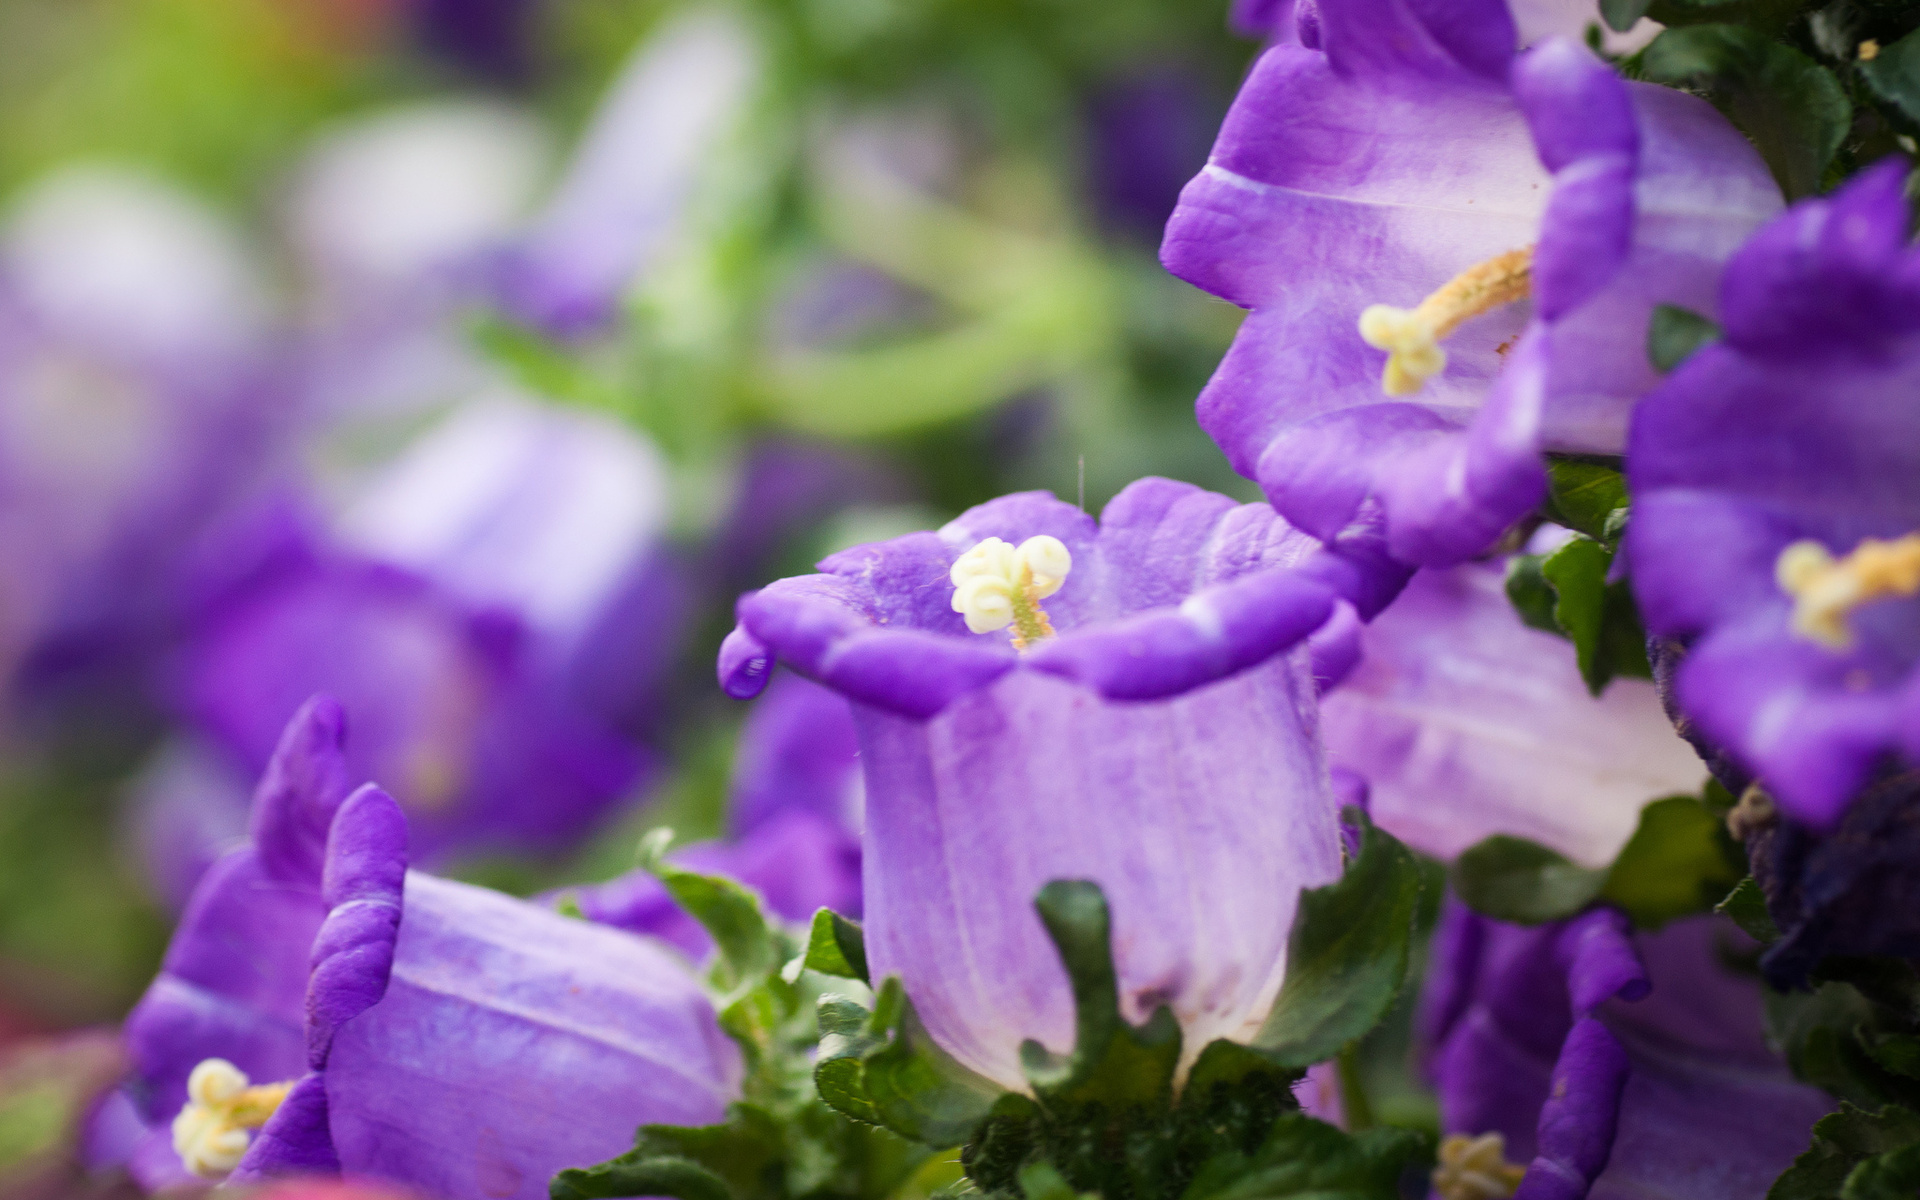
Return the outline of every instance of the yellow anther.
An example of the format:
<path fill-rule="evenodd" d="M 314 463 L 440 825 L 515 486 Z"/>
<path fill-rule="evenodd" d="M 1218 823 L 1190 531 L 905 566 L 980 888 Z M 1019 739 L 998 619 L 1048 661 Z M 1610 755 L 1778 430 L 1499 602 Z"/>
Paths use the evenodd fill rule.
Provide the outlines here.
<path fill-rule="evenodd" d="M 999 538 L 986 539 L 961 555 L 949 572 L 955 590 L 951 607 L 965 617 L 969 629 L 978 635 L 1013 626 L 1012 643 L 1018 651 L 1054 633 L 1050 620 L 1039 601 L 1058 592 L 1072 566 L 1070 551 L 1056 538 L 1042 534 L 1023 541 L 1017 548 Z"/>
<path fill-rule="evenodd" d="M 1838 650 L 1850 648 L 1853 640 L 1846 618 L 1860 605 L 1887 597 L 1910 597 L 1920 593 L 1920 532 L 1892 540 L 1864 538 L 1853 551 L 1837 560 L 1820 542 L 1805 539 L 1786 546 L 1776 561 L 1775 575 L 1780 588 L 1795 599 L 1791 628 L 1801 636 Z"/>
<path fill-rule="evenodd" d="M 1387 395 L 1408 395 L 1418 391 L 1427 379 L 1444 369 L 1448 355 L 1438 344 L 1468 319 L 1529 296 L 1532 247 L 1504 253 L 1461 272 L 1411 310 L 1376 303 L 1363 311 L 1359 320 L 1360 335 L 1370 345 L 1390 352 L 1381 382 Z"/>
<path fill-rule="evenodd" d="M 1525 1168 L 1506 1162 L 1503 1136 L 1495 1131 L 1475 1137 L 1455 1134 L 1444 1139 L 1438 1151 L 1439 1162 L 1431 1176 L 1433 1189 L 1442 1200 L 1507 1200 L 1514 1195 L 1525 1173 Z"/>
<path fill-rule="evenodd" d="M 1878 57 L 1881 48 L 1878 42 L 1872 39 L 1867 39 L 1859 43 L 1857 50 L 1857 56 L 1860 61 L 1873 61 Z"/>
<path fill-rule="evenodd" d="M 221 1179 L 239 1165 L 251 1141 L 251 1132 L 265 1125 L 293 1086 L 287 1083 L 250 1087 L 248 1077 L 225 1059 L 207 1059 L 195 1067 L 188 1080 L 189 1101 L 172 1122 L 173 1146 L 188 1170 L 201 1178 Z"/>

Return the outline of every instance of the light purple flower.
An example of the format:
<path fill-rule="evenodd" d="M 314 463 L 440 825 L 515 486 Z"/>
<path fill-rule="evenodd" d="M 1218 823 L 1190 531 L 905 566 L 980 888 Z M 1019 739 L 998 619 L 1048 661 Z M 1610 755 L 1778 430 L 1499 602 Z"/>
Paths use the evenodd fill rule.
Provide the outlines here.
<path fill-rule="evenodd" d="M 1417 574 L 1393 606 L 1358 633 L 1362 657 L 1350 674 L 1322 699 L 1323 728 L 1330 762 L 1367 780 L 1370 815 L 1382 828 L 1424 853 L 1447 860 L 1494 833 L 1523 837 L 1547 846 L 1587 867 L 1609 865 L 1635 829 L 1640 809 L 1655 798 L 1700 790 L 1707 770 L 1668 722 L 1651 682 L 1617 678 L 1598 699 L 1590 695 L 1579 673 L 1570 642 L 1523 625 L 1505 594 L 1499 563 L 1479 563 Z"/>
<path fill-rule="evenodd" d="M 499 298 L 519 318 L 562 335 L 590 332 L 611 320 L 631 283 L 666 249 L 681 228 L 703 164 L 739 118 L 762 74 L 761 50 L 739 19 L 711 8 L 676 18 L 643 41 L 606 98 L 545 209 L 507 252 L 499 266 Z"/>
<path fill-rule="evenodd" d="M 1806 1145 L 1812 1123 L 1834 1106 L 1825 1093 L 1796 1082 L 1767 1044 L 1758 981 L 1726 966 L 1719 940 L 1733 931 L 1710 916 L 1677 922 L 1656 935 L 1629 936 L 1624 917 L 1603 908 L 1562 923 L 1524 929 L 1480 917 L 1456 903 L 1447 908 L 1435 938 L 1420 1019 L 1441 1101 L 1443 1131 L 1469 1138 L 1500 1134 L 1508 1160 L 1528 1168 L 1515 1200 L 1624 1200 L 1651 1195 L 1685 1195 L 1691 1200 L 1742 1200 L 1760 1195 Z"/>
<path fill-rule="evenodd" d="M 1329 617 L 1336 593 L 1312 572 L 1325 553 L 1262 505 L 1241 505 L 1185 484 L 1151 478 L 1131 485 L 1108 505 L 1099 522 L 1042 492 L 1009 496 L 972 509 L 941 530 L 854 548 L 825 560 L 822 574 L 780 581 L 740 601 L 741 625 L 722 652 L 721 679 L 735 695 L 752 694 L 775 656 L 853 700 L 866 779 L 864 878 L 866 945 L 875 978 L 898 974 L 932 1036 L 962 1063 L 1009 1088 L 1024 1089 L 1017 1048 L 1028 1037 L 1061 1051 L 1072 1044 L 1073 1006 L 1058 959 L 1031 904 L 1040 887 L 1055 879 L 1093 879 L 1112 905 L 1122 1010 L 1136 1021 L 1166 1003 L 1184 1028 L 1188 1061 L 1216 1037 L 1249 1038 L 1279 990 L 1297 893 L 1339 874 L 1338 817 L 1320 753 L 1304 638 Z M 955 561 L 992 536 L 1018 544 L 1037 536 L 1056 538 L 1072 561 L 1061 587 L 1041 601 L 1058 633 L 1017 654 L 1004 633 L 974 634 L 953 606 Z"/>
<path fill-rule="evenodd" d="M 856 919 L 861 913 L 859 836 L 864 806 L 855 727 L 846 699 L 808 680 L 784 671 L 754 703 L 739 740 L 729 801 L 728 837 L 721 841 L 692 844 L 672 854 L 674 862 L 698 871 L 731 877 L 756 890 L 771 913 L 792 922 L 805 922 L 822 906 Z M 711 939 L 650 872 L 638 870 L 607 883 L 565 891 L 587 919 L 668 940 L 698 959 L 711 947 Z"/>
<path fill-rule="evenodd" d="M 156 981 L 127 1022 L 136 1073 L 132 1092 L 154 1130 L 132 1159 L 135 1174 L 151 1187 L 181 1176 L 168 1125 L 186 1103 L 188 1074 L 208 1058 L 226 1059 L 257 1084 L 294 1083 L 249 1147 L 235 1180 L 290 1173 L 345 1173 L 390 1179 L 438 1195 L 542 1196 L 554 1170 L 603 1160 L 628 1147 L 635 1125 L 650 1121 L 699 1124 L 717 1120 L 739 1084 L 739 1061 L 696 982 L 671 954 L 647 941 L 479 889 L 405 871 L 405 821 L 393 800 L 371 785 L 349 793 L 338 706 L 316 700 L 292 724 L 256 799 L 252 842 L 218 863 L 197 889 Z"/>
<path fill-rule="evenodd" d="M 1628 470 L 1635 508 L 1626 543 L 1636 592 L 1650 631 L 1692 642 L 1675 680 L 1680 705 L 1708 738 L 1726 748 L 1799 822 L 1830 829 L 1876 770 L 1894 760 L 1920 761 L 1920 600 L 1909 587 L 1867 588 L 1855 553 L 1870 539 L 1890 540 L 1893 559 L 1912 558 L 1920 519 L 1920 406 L 1920 253 L 1909 242 L 1903 163 L 1896 159 L 1868 171 L 1829 198 L 1803 201 L 1761 232 L 1728 265 L 1719 302 L 1725 336 L 1688 359 L 1644 402 L 1634 421 Z M 1792 578 L 1789 550 L 1815 556 L 1810 577 Z"/>
<path fill-rule="evenodd" d="M 273 430 L 283 422 L 284 389 L 276 387 L 274 314 L 239 233 L 193 198 L 139 173 L 101 166 L 71 167 L 34 183 L 17 198 L 0 235 L 0 587 L 0 675 L 35 701 L 73 692 L 95 711 L 136 705 L 152 658 L 178 628 L 185 602 L 179 574 L 195 540 L 270 467 Z"/>
<path fill-rule="evenodd" d="M 1199 419 L 1240 473 L 1259 481 L 1278 511 L 1309 533 L 1332 539 L 1357 520 L 1384 518 L 1388 550 L 1403 562 L 1442 566 L 1476 555 L 1545 494 L 1542 450 L 1620 454 L 1631 402 L 1657 381 L 1645 353 L 1648 312 L 1661 301 L 1710 311 L 1720 261 L 1780 205 L 1777 191 L 1754 149 L 1704 102 L 1669 89 L 1624 82 L 1576 44 L 1554 39 L 1516 59 L 1514 22 L 1500 0 L 1449 0 L 1422 8 L 1401 0 L 1322 0 L 1301 45 L 1274 45 L 1257 63 L 1227 119 L 1208 166 L 1186 189 L 1161 251 L 1169 270 L 1253 312 L 1199 402 Z M 1465 323 L 1444 342 L 1444 363 L 1400 400 L 1382 390 L 1386 355 L 1361 337 L 1360 316 L 1373 305 L 1412 305 L 1479 265 L 1477 301 L 1438 304 Z M 1397 355 L 1393 361 L 1432 371 L 1436 363 Z"/>

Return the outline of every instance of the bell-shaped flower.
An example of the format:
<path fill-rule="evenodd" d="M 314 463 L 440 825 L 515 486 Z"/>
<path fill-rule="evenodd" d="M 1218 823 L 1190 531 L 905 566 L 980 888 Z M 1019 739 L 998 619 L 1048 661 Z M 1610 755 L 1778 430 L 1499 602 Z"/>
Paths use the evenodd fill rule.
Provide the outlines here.
<path fill-rule="evenodd" d="M 1658 381 L 1645 355 L 1649 311 L 1660 302 L 1711 311 L 1720 263 L 1780 206 L 1778 191 L 1754 149 L 1705 102 L 1670 89 L 1624 81 L 1575 43 L 1555 38 L 1515 58 L 1516 27 L 1502 0 L 1320 0 L 1298 43 L 1272 46 L 1251 70 L 1204 171 L 1189 184 L 1168 229 L 1161 258 L 1176 275 L 1252 311 L 1198 404 L 1199 419 L 1239 473 L 1258 481 L 1277 510 L 1303 530 L 1331 540 L 1357 520 L 1385 519 L 1388 551 L 1403 562 L 1443 566 L 1480 553 L 1545 494 L 1541 451 L 1620 454 L 1632 402 Z"/>
<path fill-rule="evenodd" d="M 293 722 L 257 796 L 252 840 L 217 863 L 197 888 L 156 980 L 126 1023 L 136 1077 L 127 1092 L 152 1130 L 131 1156 L 135 1178 L 155 1188 L 193 1173 L 242 1179 L 315 1174 L 387 1179 L 439 1196 L 541 1197 L 557 1169 L 597 1162 L 626 1148 L 640 1122 L 700 1124 L 716 1121 L 738 1088 L 741 1065 L 698 983 L 672 953 L 655 943 L 494 893 L 406 870 L 406 820 L 394 800 L 370 784 L 349 795 L 338 706 L 316 700 Z"/>
<path fill-rule="evenodd" d="M 1640 810 L 1657 797 L 1698 792 L 1708 773 L 1693 750 L 1674 732 L 1651 682 L 1616 678 L 1595 698 L 1582 680 L 1571 642 L 1524 625 L 1506 595 L 1497 563 L 1479 563 L 1417 574 L 1392 606 L 1358 632 L 1359 662 L 1322 700 L 1323 730 L 1331 764 L 1365 779 L 1373 821 L 1405 843 L 1436 858 L 1450 859 L 1486 837 L 1499 834 L 1530 839 L 1590 869 L 1608 866 L 1634 832 Z"/>
<path fill-rule="evenodd" d="M 1127 487 L 1096 520 L 1042 492 L 1011 495 L 972 509 L 941 529 L 854 548 L 825 559 L 821 574 L 779 581 L 740 600 L 740 626 L 721 650 L 721 681 L 733 695 L 753 695 L 776 657 L 852 700 L 866 785 L 863 877 L 867 958 L 876 979 L 897 974 L 932 1038 L 964 1065 L 1008 1088 L 1025 1089 L 1019 1045 L 1030 1037 L 1057 1051 L 1072 1047 L 1075 1014 L 1066 976 L 1032 903 L 1051 880 L 1093 880 L 1107 894 L 1122 1013 L 1136 1022 L 1166 1004 L 1182 1028 L 1187 1061 L 1215 1038 L 1251 1038 L 1279 990 L 1299 890 L 1332 881 L 1340 869 L 1338 817 L 1317 736 L 1313 681 L 1303 640 L 1329 618 L 1337 595 L 1314 569 L 1328 561 L 1318 545 L 1260 505 L 1242 505 L 1182 483 L 1150 478 Z"/>
<path fill-rule="evenodd" d="M 1889 763 L 1920 763 L 1920 472 L 1920 252 L 1909 239 L 1903 162 L 1875 166 L 1829 198 L 1801 202 L 1754 238 L 1728 265 L 1719 302 L 1725 336 L 1693 354 L 1642 405 L 1633 421 L 1628 474 L 1635 502 L 1626 542 L 1634 585 L 1649 630 L 1691 643 L 1674 681 L 1679 704 L 1707 739 L 1726 749 L 1795 820 L 1817 828 L 1832 829 L 1858 791 Z"/>
<path fill-rule="evenodd" d="M 1440 1200 L 1513 1196 L 1520 1200 L 1570 1200 L 1681 1195 L 1693 1200 L 1740 1200 L 1761 1195 L 1807 1145 L 1812 1123 L 1835 1106 L 1826 1093 L 1797 1082 L 1767 1042 L 1759 981 L 1728 966 L 1722 938 L 1739 936 L 1713 917 L 1689 918 L 1654 934 L 1631 935 L 1619 913 L 1600 908 L 1566 922 L 1528 928 L 1492 921 L 1454 903 L 1444 913 L 1435 937 L 1418 1020 L 1440 1102 L 1443 1139 L 1433 1183 Z"/>

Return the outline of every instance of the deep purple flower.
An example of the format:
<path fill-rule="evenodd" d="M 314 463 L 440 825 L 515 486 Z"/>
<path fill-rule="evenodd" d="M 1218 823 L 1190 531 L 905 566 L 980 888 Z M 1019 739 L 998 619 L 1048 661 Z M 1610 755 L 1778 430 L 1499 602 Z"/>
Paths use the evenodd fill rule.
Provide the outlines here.
<path fill-rule="evenodd" d="M 540 6 L 538 0 L 411 0 L 410 9 L 415 34 L 425 48 L 489 82 L 512 84 L 524 83 L 534 67 L 536 21 Z"/>
<path fill-rule="evenodd" d="M 1631 402 L 1657 381 L 1644 351 L 1649 310 L 1661 301 L 1710 310 L 1720 261 L 1779 206 L 1778 193 L 1754 149 L 1704 102 L 1669 89 L 1624 82 L 1575 43 L 1555 39 L 1515 59 L 1515 24 L 1500 0 L 1450 0 L 1420 7 L 1400 0 L 1322 0 L 1307 45 L 1275 45 L 1259 60 L 1230 113 L 1207 168 L 1186 188 L 1161 253 L 1173 273 L 1253 311 L 1199 403 L 1199 419 L 1240 473 L 1258 480 L 1278 511 L 1309 533 L 1332 539 L 1357 520 L 1384 516 L 1388 550 L 1401 561 L 1440 566 L 1478 554 L 1544 494 L 1541 450 L 1620 454 Z"/>
<path fill-rule="evenodd" d="M 1691 1200 L 1743 1200 L 1760 1195 L 1806 1145 L 1811 1124 L 1834 1105 L 1824 1093 L 1796 1082 L 1767 1044 L 1758 982 L 1725 965 L 1729 927 L 1708 916 L 1681 921 L 1654 935 L 1628 936 L 1625 918 L 1604 908 L 1561 923 L 1526 929 L 1486 919 L 1454 903 L 1445 913 L 1435 938 L 1420 1019 L 1441 1101 L 1443 1130 L 1454 1137 L 1442 1150 L 1442 1170 L 1471 1150 L 1467 1141 L 1497 1133 L 1505 1147 L 1478 1146 L 1527 1169 L 1515 1200 L 1623 1200 L 1650 1195 L 1685 1195 Z"/>
<path fill-rule="evenodd" d="M 741 624 L 722 653 L 721 680 L 736 696 L 753 694 L 775 656 L 853 700 L 867 785 L 864 873 L 867 950 L 876 977 L 898 974 L 932 1036 L 965 1065 L 1010 1088 L 1024 1088 L 1017 1048 L 1029 1036 L 1059 1050 L 1072 1043 L 1072 1004 L 1058 960 L 1031 905 L 1047 881 L 1079 877 L 1100 883 L 1112 907 L 1123 1010 L 1134 1020 L 1167 1003 L 1186 1031 L 1188 1060 L 1213 1038 L 1250 1036 L 1278 991 L 1298 891 L 1338 875 L 1338 822 L 1315 730 L 1313 685 L 1302 640 L 1332 612 L 1335 592 L 1312 573 L 1320 548 L 1261 505 L 1241 505 L 1185 484 L 1151 478 L 1133 484 L 1107 505 L 1100 522 L 1044 493 L 1015 494 L 972 509 L 941 530 L 854 548 L 823 561 L 823 574 L 784 580 L 741 599 Z M 1030 647 L 1021 654 L 992 626 L 996 589 L 1013 604 L 1013 629 Z"/>
<path fill-rule="evenodd" d="M 1599 29 L 1602 47 L 1609 54 L 1630 54 L 1647 44 L 1663 27 L 1643 16 L 1626 32 L 1616 32 L 1604 23 L 1596 0 L 1509 0 L 1520 48 L 1529 48 L 1556 36 L 1584 40 L 1591 28 Z M 1235 0 L 1230 12 L 1232 28 L 1245 35 L 1283 42 L 1318 40 L 1318 0 Z"/>
<path fill-rule="evenodd" d="M 145 670 L 182 620 L 181 569 L 195 541 L 269 464 L 273 430 L 283 422 L 284 392 L 275 388 L 273 314 L 238 233 L 192 199 L 141 175 L 100 168 L 73 168 L 37 182 L 20 196 L 0 236 L 0 585 L 0 672 L 19 699 L 71 698 L 92 708 L 127 707 L 142 694 Z"/>
<path fill-rule="evenodd" d="M 1497 562 L 1418 573 L 1394 605 L 1358 633 L 1363 655 L 1351 673 L 1321 701 L 1329 761 L 1366 779 L 1371 817 L 1384 829 L 1423 852 L 1446 860 L 1493 833 L 1529 838 L 1591 868 L 1610 864 L 1633 832 L 1642 806 L 1662 796 L 1698 792 L 1707 772 L 1691 748 L 1674 733 L 1650 682 L 1618 678 L 1596 699 L 1583 684 L 1570 642 L 1523 625 L 1505 594 Z"/>
<path fill-rule="evenodd" d="M 1089 99 L 1087 117 L 1093 199 L 1108 223 L 1133 236 L 1158 240 L 1177 202 L 1183 185 L 1205 161 L 1213 132 L 1218 128 L 1222 105 L 1199 73 L 1169 65 L 1135 72 L 1106 83 Z"/>
<path fill-rule="evenodd" d="M 137 1078 L 129 1089 L 151 1131 L 129 1164 L 147 1187 L 181 1178 L 174 1121 L 192 1099 L 201 1107 L 183 1127 L 191 1149 L 196 1135 L 230 1136 L 232 1125 L 188 1079 L 208 1059 L 220 1059 L 268 1092 L 270 1115 L 250 1142 L 234 1178 L 320 1173 L 386 1178 L 439 1195 L 543 1196 L 553 1170 L 601 1160 L 628 1146 L 635 1124 L 650 1121 L 697 1124 L 716 1120 L 738 1084 L 739 1062 L 698 985 L 669 952 L 641 939 L 479 889 L 405 871 L 405 821 L 393 800 L 371 785 L 350 793 L 338 706 L 315 700 L 292 723 L 255 799 L 252 841 L 219 862 L 198 887 L 158 976 L 126 1025 Z"/>
<path fill-rule="evenodd" d="M 1696 353 L 1644 402 L 1634 421 L 1628 467 L 1635 508 L 1627 542 L 1635 587 L 1649 630 L 1692 642 L 1675 680 L 1680 705 L 1708 739 L 1726 747 L 1794 819 L 1830 829 L 1878 769 L 1920 757 L 1920 464 L 1920 253 L 1909 242 L 1903 163 L 1893 160 L 1867 172 L 1829 198 L 1804 201 L 1762 231 L 1729 262 L 1720 294 L 1724 338 Z"/>
<path fill-rule="evenodd" d="M 859 832 L 863 808 L 857 736 L 847 701 L 835 693 L 800 677 L 783 672 L 755 703 L 740 736 L 729 802 L 728 837 L 722 841 L 691 844 L 671 856 L 684 867 L 734 878 L 758 891 L 772 914 L 801 923 L 823 906 L 853 918 L 861 915 Z M 678 907 L 658 880 L 642 869 L 603 884 L 566 891 L 587 919 L 669 940 L 697 958 L 705 954 L 712 940 L 694 919 Z"/>
<path fill-rule="evenodd" d="M 498 295 L 507 309 L 522 319 L 561 335 L 591 332 L 611 320 L 633 279 L 664 252 L 681 226 L 703 162 L 737 119 L 761 76 L 761 54 L 748 28 L 724 12 L 706 11 L 675 19 L 642 42 L 606 97 L 550 201 L 499 263 Z"/>

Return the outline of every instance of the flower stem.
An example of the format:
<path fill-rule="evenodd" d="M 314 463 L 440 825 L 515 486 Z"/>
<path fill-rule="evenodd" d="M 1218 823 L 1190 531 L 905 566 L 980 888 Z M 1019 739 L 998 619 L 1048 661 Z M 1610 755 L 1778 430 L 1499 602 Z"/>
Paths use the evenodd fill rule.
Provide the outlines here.
<path fill-rule="evenodd" d="M 1371 1128 L 1376 1121 L 1362 1082 L 1357 1044 L 1348 1047 L 1337 1056 L 1336 1064 L 1342 1111 L 1348 1132 L 1358 1132 Z"/>

